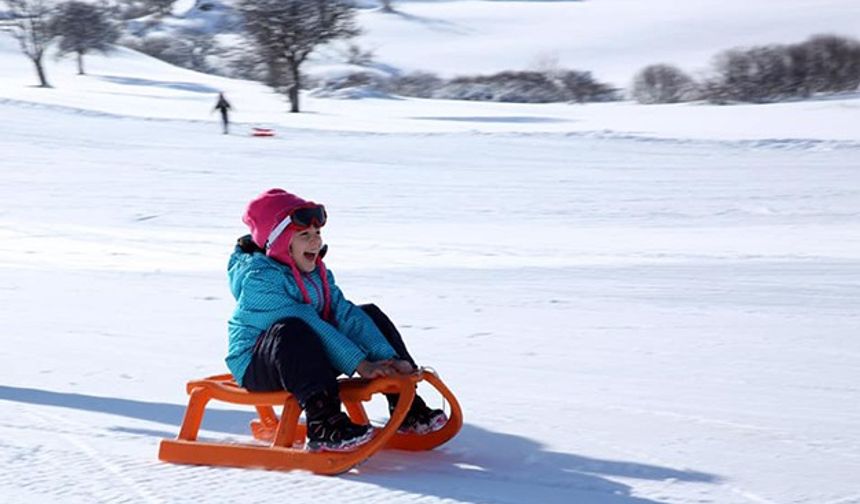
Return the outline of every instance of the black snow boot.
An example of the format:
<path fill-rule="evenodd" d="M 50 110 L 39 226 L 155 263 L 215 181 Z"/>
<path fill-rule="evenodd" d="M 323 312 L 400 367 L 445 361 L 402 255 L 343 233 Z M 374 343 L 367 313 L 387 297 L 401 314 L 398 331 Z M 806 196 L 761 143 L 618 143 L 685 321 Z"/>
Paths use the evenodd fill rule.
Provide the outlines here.
<path fill-rule="evenodd" d="M 341 411 L 341 404 L 339 399 L 324 392 L 312 396 L 304 406 L 307 424 L 307 447 L 309 451 L 332 451 L 337 452 L 350 451 L 367 442 L 372 438 L 372 426 L 354 424 L 345 413 Z"/>
<path fill-rule="evenodd" d="M 432 409 L 426 405 L 425 401 L 421 397 L 416 394 L 414 399 L 407 414 L 397 432 L 412 434 L 425 434 L 439 430 L 447 423 L 447 416 L 442 409 Z M 389 404 L 389 412 L 393 413 L 399 399 L 399 395 L 395 394 L 385 394 Z"/>

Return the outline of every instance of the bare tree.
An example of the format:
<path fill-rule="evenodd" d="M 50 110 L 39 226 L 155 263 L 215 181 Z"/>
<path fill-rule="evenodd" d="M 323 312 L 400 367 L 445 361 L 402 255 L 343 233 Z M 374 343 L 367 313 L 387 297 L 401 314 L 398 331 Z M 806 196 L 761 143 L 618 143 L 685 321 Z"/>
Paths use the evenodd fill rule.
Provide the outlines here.
<path fill-rule="evenodd" d="M 278 76 L 282 75 L 281 68 L 285 69 L 289 81 L 281 83 L 280 87 L 286 86 L 291 106 L 291 112 L 299 112 L 299 91 L 301 84 L 300 67 L 316 47 L 336 39 L 353 37 L 360 32 L 354 21 L 355 7 L 350 0 L 241 0 L 240 9 L 245 19 L 246 28 L 269 66 L 271 75 Z"/>
<path fill-rule="evenodd" d="M 721 52 L 715 57 L 713 67 L 716 74 L 706 82 L 706 93 L 709 100 L 716 103 L 726 103 L 736 101 L 744 102 L 763 103 L 782 99 L 789 95 L 785 86 L 790 80 L 789 66 L 791 58 L 785 46 L 772 45 L 733 49 Z"/>
<path fill-rule="evenodd" d="M 108 19 L 104 10 L 93 4 L 73 0 L 59 5 L 51 23 L 51 30 L 59 39 L 58 50 L 60 55 L 73 53 L 77 55 L 78 72 L 79 76 L 84 74 L 83 56 L 88 52 L 95 51 L 105 53 L 113 49 L 112 45 L 120 36 L 119 30 Z"/>
<path fill-rule="evenodd" d="M 695 97 L 696 84 L 693 79 L 676 67 L 668 64 L 652 64 L 639 71 L 634 78 L 632 89 L 632 97 L 639 103 L 646 104 L 669 103 L 675 103 L 689 100 Z"/>
<path fill-rule="evenodd" d="M 47 80 L 43 64 L 43 58 L 47 46 L 53 37 L 49 27 L 51 11 L 51 4 L 45 0 L 1 0 L 7 5 L 12 18 L 11 23 L 13 36 L 18 40 L 21 50 L 34 64 L 40 83 L 40 87 L 51 87 Z"/>
<path fill-rule="evenodd" d="M 832 93 L 857 90 L 860 85 L 860 41 L 852 38 L 834 35 L 817 35 L 800 44 L 759 46 L 733 49 L 718 54 L 713 65 L 713 75 L 704 82 L 704 96 L 713 103 L 750 102 L 759 103 L 809 97 L 816 93 Z"/>
<path fill-rule="evenodd" d="M 563 86 L 569 99 L 578 103 L 593 102 L 603 102 L 614 101 L 620 99 L 619 91 L 608 84 L 597 80 L 589 71 L 572 70 L 556 71 L 557 78 Z"/>
<path fill-rule="evenodd" d="M 808 54 L 809 64 L 809 72 L 813 79 L 809 84 L 813 91 L 820 92 L 834 92 L 856 90 L 860 84 L 860 40 L 836 35 L 816 35 L 800 45 L 805 48 Z"/>

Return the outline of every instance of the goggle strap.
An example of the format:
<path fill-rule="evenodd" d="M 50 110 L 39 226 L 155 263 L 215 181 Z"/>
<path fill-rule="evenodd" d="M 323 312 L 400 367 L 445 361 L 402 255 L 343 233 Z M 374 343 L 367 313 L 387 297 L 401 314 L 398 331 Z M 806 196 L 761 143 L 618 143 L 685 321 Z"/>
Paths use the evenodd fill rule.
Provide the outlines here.
<path fill-rule="evenodd" d="M 269 236 L 267 240 L 265 248 L 268 250 L 275 241 L 286 229 L 292 221 L 290 215 L 287 215 L 272 231 Z"/>

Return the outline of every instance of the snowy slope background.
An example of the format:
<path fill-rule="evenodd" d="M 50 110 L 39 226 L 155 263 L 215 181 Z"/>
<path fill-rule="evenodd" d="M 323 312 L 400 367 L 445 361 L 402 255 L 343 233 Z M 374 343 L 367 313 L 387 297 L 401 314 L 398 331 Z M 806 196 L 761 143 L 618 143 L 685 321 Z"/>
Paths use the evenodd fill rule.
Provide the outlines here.
<path fill-rule="evenodd" d="M 0 351 L 0 499 L 4 502 L 267 502 L 271 501 L 545 503 L 763 503 L 850 504 L 860 502 L 860 390 L 856 384 L 860 367 L 860 129 L 856 96 L 761 106 L 592 104 L 514 105 L 405 99 L 339 100 L 304 97 L 305 114 L 287 114 L 285 101 L 262 85 L 192 73 L 126 50 L 88 58 L 89 76 L 76 77 L 73 60 L 48 61 L 52 89 L 35 89 L 33 69 L 7 34 L 0 34 L 0 320 L 4 321 Z M 332 250 L 326 261 L 351 299 L 379 304 L 396 320 L 418 360 L 437 369 L 463 404 L 467 422 L 459 436 L 431 454 L 383 453 L 344 477 L 163 464 L 156 460 L 158 440 L 176 435 L 185 405 L 184 381 L 224 371 L 225 323 L 232 306 L 223 271 L 248 198 L 275 185 L 327 204 L 332 218 L 323 233 Z M 655 1 L 647 17 L 633 2 L 607 0 L 587 2 L 398 2 L 403 20 L 372 12 L 361 14 L 381 48 L 415 44 L 414 60 L 441 70 L 512 68 L 548 49 L 566 55 L 607 37 L 564 38 L 574 24 L 587 33 L 605 25 L 618 51 L 599 58 L 626 80 L 627 59 L 694 61 L 682 48 L 711 52 L 744 43 L 791 42 L 828 30 L 856 37 L 859 17 L 853 1 L 697 2 L 677 6 L 685 22 L 664 21 L 673 2 Z M 207 437 L 246 440 L 250 412 L 219 404 L 204 421 Z M 451 37 L 430 28 L 456 24 L 489 52 L 421 53 L 418 49 Z M 236 105 L 234 134 L 223 136 L 210 110 L 221 89 Z M 510 40 L 497 27 L 529 16 L 536 25 L 517 36 L 522 55 L 500 49 Z M 726 15 L 728 11 L 762 13 L 755 22 L 774 30 L 752 41 L 751 17 Z M 247 131 L 257 125 L 276 128 L 276 138 L 251 138 Z M 677 44 L 694 25 L 702 43 Z M 413 18 L 438 20 L 418 31 Z"/>

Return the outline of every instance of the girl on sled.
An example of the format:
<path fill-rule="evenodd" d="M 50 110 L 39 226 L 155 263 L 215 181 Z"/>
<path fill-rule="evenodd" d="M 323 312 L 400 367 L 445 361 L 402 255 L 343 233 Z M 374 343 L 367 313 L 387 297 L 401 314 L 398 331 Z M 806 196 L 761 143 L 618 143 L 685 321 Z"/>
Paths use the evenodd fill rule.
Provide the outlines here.
<path fill-rule="evenodd" d="M 323 261 L 326 249 L 320 231 L 328 219 L 324 206 L 301 198 L 282 189 L 271 189 L 251 200 L 242 219 L 251 233 L 240 238 L 228 263 L 228 279 L 237 305 L 228 324 L 229 342 L 226 362 L 237 384 L 255 392 L 286 390 L 293 394 L 305 410 L 307 426 L 307 448 L 312 451 L 346 451 L 354 449 L 372 439 L 372 426 L 353 423 L 341 409 L 337 380 L 340 374 L 373 378 L 414 372 L 417 368 L 394 324 L 378 307 L 372 304 L 357 306 L 345 298 Z M 440 428 L 448 421 L 443 410 L 429 408 L 417 394 L 400 431 L 423 434 Z M 391 411 L 397 405 L 398 395 L 386 394 Z"/>

